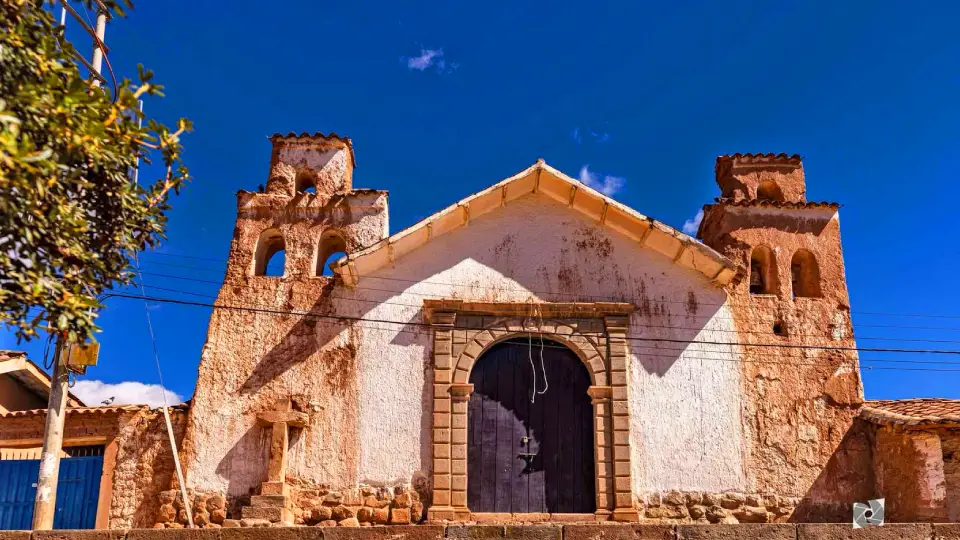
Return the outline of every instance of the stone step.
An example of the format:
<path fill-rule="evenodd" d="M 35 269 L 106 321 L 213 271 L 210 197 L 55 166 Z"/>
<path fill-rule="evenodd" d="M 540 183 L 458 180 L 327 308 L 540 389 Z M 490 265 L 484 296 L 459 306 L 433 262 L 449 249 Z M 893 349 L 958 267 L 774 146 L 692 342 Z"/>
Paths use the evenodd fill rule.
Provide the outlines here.
<path fill-rule="evenodd" d="M 241 509 L 241 514 L 244 519 L 264 519 L 274 523 L 282 523 L 293 524 L 293 515 L 292 511 L 286 508 L 274 507 L 256 507 L 248 506 Z"/>
<path fill-rule="evenodd" d="M 261 493 L 264 495 L 283 495 L 285 496 L 289 494 L 289 487 L 285 482 L 279 481 L 270 481 L 268 482 L 263 482 L 261 486 Z"/>
<path fill-rule="evenodd" d="M 255 495 L 251 497 L 251 506 L 255 507 L 284 508 L 291 508 L 290 497 L 282 495 Z"/>

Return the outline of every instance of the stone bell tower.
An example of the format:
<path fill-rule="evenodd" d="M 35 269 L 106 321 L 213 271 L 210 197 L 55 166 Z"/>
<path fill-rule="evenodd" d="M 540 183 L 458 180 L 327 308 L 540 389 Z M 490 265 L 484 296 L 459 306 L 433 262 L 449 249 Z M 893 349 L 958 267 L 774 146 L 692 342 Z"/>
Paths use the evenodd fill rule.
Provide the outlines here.
<path fill-rule="evenodd" d="M 839 226 L 839 204 L 808 201 L 802 157 L 783 154 L 736 154 L 717 157 L 715 172 L 722 196 L 706 206 L 697 237 L 741 266 L 741 279 L 728 286 L 729 304 L 742 346 L 741 378 L 744 395 L 744 413 L 751 441 L 749 475 L 753 490 L 805 498 L 795 517 L 823 517 L 832 512 L 845 519 L 857 488 L 856 470 L 834 470 L 826 465 L 846 462 L 830 458 L 866 450 L 842 446 L 863 395 L 851 320 Z M 826 508 L 826 501 L 844 501 L 842 505 Z"/>
<path fill-rule="evenodd" d="M 198 491 L 222 493 L 230 499 L 249 494 L 257 495 L 264 509 L 243 512 L 272 521 L 289 521 L 286 481 L 292 477 L 319 484 L 350 485 L 357 482 L 357 455 L 339 450 L 356 446 L 357 385 L 353 372 L 358 339 L 349 326 L 326 315 L 351 311 L 356 305 L 344 305 L 342 284 L 325 269 L 329 260 L 376 243 L 388 235 L 387 192 L 353 188 L 354 153 L 350 138 L 319 134 L 274 135 L 267 184 L 258 191 L 237 192 L 237 217 L 225 276 L 210 321 L 184 443 L 188 487 Z"/>

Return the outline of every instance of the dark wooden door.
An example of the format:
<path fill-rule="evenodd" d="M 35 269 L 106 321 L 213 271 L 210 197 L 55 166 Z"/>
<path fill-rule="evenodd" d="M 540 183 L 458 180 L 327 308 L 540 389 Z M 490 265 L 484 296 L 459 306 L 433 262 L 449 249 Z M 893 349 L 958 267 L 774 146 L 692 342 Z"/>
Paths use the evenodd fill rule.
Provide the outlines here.
<path fill-rule="evenodd" d="M 468 407 L 468 508 L 475 512 L 522 512 L 591 513 L 595 511 L 593 412 L 587 390 L 591 382 L 586 368 L 570 350 L 557 343 L 534 338 L 531 344 L 525 338 L 497 344 L 479 358 L 469 380 L 475 386 Z"/>

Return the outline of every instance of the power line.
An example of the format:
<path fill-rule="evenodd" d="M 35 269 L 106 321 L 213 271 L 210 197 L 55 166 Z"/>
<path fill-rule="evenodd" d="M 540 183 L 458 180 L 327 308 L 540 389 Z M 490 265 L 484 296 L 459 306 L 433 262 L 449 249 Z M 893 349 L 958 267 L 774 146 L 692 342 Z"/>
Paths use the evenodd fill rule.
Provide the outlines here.
<path fill-rule="evenodd" d="M 697 360 L 756 363 L 797 366 L 814 366 L 835 368 L 837 363 L 814 362 L 796 362 L 784 361 L 777 356 L 761 355 L 751 355 L 755 358 L 739 358 L 685 355 L 684 352 L 705 353 L 719 353 L 719 351 L 712 351 L 681 349 L 673 349 L 647 345 L 638 347 L 638 349 L 652 349 L 658 351 L 666 351 L 677 350 L 680 354 L 637 353 L 643 358 L 656 357 L 678 360 Z M 317 314 L 308 312 L 298 313 L 307 318 L 323 318 L 339 320 L 359 321 L 408 326 L 415 326 L 416 330 L 401 328 L 390 328 L 361 325 L 354 326 L 368 330 L 410 333 L 416 335 L 429 336 L 429 331 L 419 329 L 425 327 L 432 328 L 432 325 L 424 323 L 392 321 Z M 122 298 L 147 300 L 151 301 L 238 311 L 248 311 L 279 315 L 298 314 L 296 312 L 235 306 L 228 306 L 133 295 L 113 295 Z M 941 361 L 927 361 L 911 360 L 861 359 L 861 365 L 865 362 L 876 363 L 925 364 L 944 365 L 957 365 L 957 362 Z M 887 367 L 866 366 L 866 369 L 902 371 L 919 371 L 960 372 L 960 369 Z M 549 336 L 559 334 L 547 332 L 524 332 L 533 335 Z M 326 327 L 341 328 L 332 322 L 321 323 Z M 758 358 L 777 358 L 777 360 L 762 360 Z M 787 357 L 800 358 L 792 355 L 783 355 Z"/>
<path fill-rule="evenodd" d="M 791 344 L 727 342 L 708 340 L 688 340 L 665 338 L 628 336 L 623 339 L 630 341 L 687 344 L 695 344 L 725 346 L 807 350 L 821 350 L 851 352 L 873 352 L 960 355 L 960 350 L 942 349 L 918 349 L 855 347 L 831 345 Z M 353 322 L 368 322 L 432 328 L 432 324 L 410 321 L 398 321 L 329 314 L 320 314 L 307 311 L 281 310 L 272 308 L 203 303 L 178 299 L 150 297 L 116 293 L 111 296 L 123 298 L 145 299 L 157 302 L 199 306 L 238 311 L 245 311 L 283 315 L 294 315 Z M 535 335 L 562 335 L 555 332 L 526 332 Z M 600 332 L 583 332 L 587 334 L 604 335 Z"/>
<path fill-rule="evenodd" d="M 624 300 L 608 296 L 554 291 L 542 291 L 513 287 L 504 287 L 476 284 L 467 285 L 454 283 L 415 279 L 379 276 L 363 276 L 368 279 L 457 287 L 479 288 L 483 289 L 525 293 L 543 295 L 566 296 L 591 299 L 610 302 L 620 302 Z M 960 315 L 955 315 L 861 311 L 852 311 L 848 313 L 862 315 L 903 317 L 960 319 Z M 157 261 L 140 261 L 150 264 L 199 270 L 213 272 L 220 272 L 224 270 L 168 263 L 164 263 Z M 178 257 L 222 263 L 227 264 L 229 260 L 154 252 L 150 254 L 165 256 Z M 748 300 L 737 302 L 730 300 L 721 303 L 698 301 L 698 305 L 720 307 L 724 306 L 745 304 Z M 683 300 L 670 300 L 662 298 L 660 299 L 651 299 L 657 302 L 683 305 L 688 303 Z"/>
<path fill-rule="evenodd" d="M 698 328 L 694 327 L 659 325 L 650 325 L 636 324 L 637 327 L 660 329 L 719 332 L 741 334 L 777 335 L 771 331 Z M 960 340 L 917 338 L 897 338 L 873 336 L 850 336 L 857 340 L 896 342 L 931 343 L 960 343 Z M 372 299 L 356 298 L 350 298 L 332 295 L 328 298 L 337 300 L 377 304 L 393 305 L 420 309 L 423 305 Z M 222 282 L 176 275 L 147 272 L 141 272 L 142 274 L 160 277 L 221 285 Z M 359 290 L 390 293 L 397 295 L 407 294 L 435 299 L 436 294 L 419 293 L 410 291 L 399 291 L 366 287 L 355 287 Z M 828 334 L 821 335 L 813 334 L 791 334 L 796 337 L 829 338 Z M 702 316 L 708 320 L 717 319 L 733 320 L 731 318 L 718 315 Z"/>
<path fill-rule="evenodd" d="M 866 362 L 920 364 L 951 365 L 960 365 L 960 362 L 944 361 L 905 360 L 858 357 L 861 364 Z M 674 351 L 679 353 L 691 351 L 696 352 L 712 353 L 717 351 L 698 349 L 692 349 L 688 347 L 680 348 L 643 345 L 633 347 L 634 350 L 641 349 L 652 349 L 658 351 Z M 415 330 L 399 329 L 365 326 L 359 326 L 360 328 L 376 330 L 388 330 L 419 335 L 426 335 L 426 330 Z M 173 289 L 148 285 L 143 286 L 149 288 L 215 299 L 218 297 L 211 295 L 206 295 Z M 787 354 L 785 351 L 775 355 L 767 355 L 752 353 L 750 356 L 772 358 L 807 358 L 803 355 Z M 333 323 L 322 323 L 332 327 Z M 658 355 L 664 357 L 677 357 L 666 355 Z"/>

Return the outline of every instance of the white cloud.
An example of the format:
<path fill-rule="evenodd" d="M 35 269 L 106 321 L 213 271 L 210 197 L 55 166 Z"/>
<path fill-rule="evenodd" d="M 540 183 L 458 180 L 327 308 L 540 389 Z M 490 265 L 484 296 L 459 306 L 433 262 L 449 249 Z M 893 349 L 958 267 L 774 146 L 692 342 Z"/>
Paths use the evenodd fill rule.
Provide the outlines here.
<path fill-rule="evenodd" d="M 601 144 L 609 141 L 611 137 L 609 133 L 605 132 L 597 132 L 589 129 L 584 131 L 586 131 L 586 135 L 596 143 Z M 573 129 L 569 134 L 569 138 L 579 145 L 583 142 L 584 137 L 581 128 L 578 126 Z"/>
<path fill-rule="evenodd" d="M 703 211 L 701 208 L 694 217 L 685 221 L 682 227 L 682 231 L 687 234 L 692 236 L 696 235 L 703 217 Z"/>
<path fill-rule="evenodd" d="M 163 394 L 166 394 L 167 404 L 172 406 L 184 402 L 183 397 L 173 391 L 164 389 L 160 385 L 143 383 L 134 381 L 128 381 L 117 383 L 107 383 L 97 380 L 78 380 L 71 390 L 77 397 L 89 406 L 98 406 L 104 401 L 114 397 L 113 405 L 137 404 L 145 404 L 155 407 L 164 406 Z"/>
<path fill-rule="evenodd" d="M 424 71 L 429 68 L 434 66 L 441 71 L 445 68 L 446 64 L 444 57 L 444 53 L 442 49 L 429 49 L 421 47 L 421 52 L 419 56 L 405 57 L 408 69 L 413 70 Z"/>
<path fill-rule="evenodd" d="M 581 169 L 579 175 L 579 180 L 588 186 L 606 195 L 611 195 L 619 191 L 624 185 L 626 180 L 624 177 L 620 177 L 593 172 L 589 170 L 589 165 L 584 165 Z"/>

